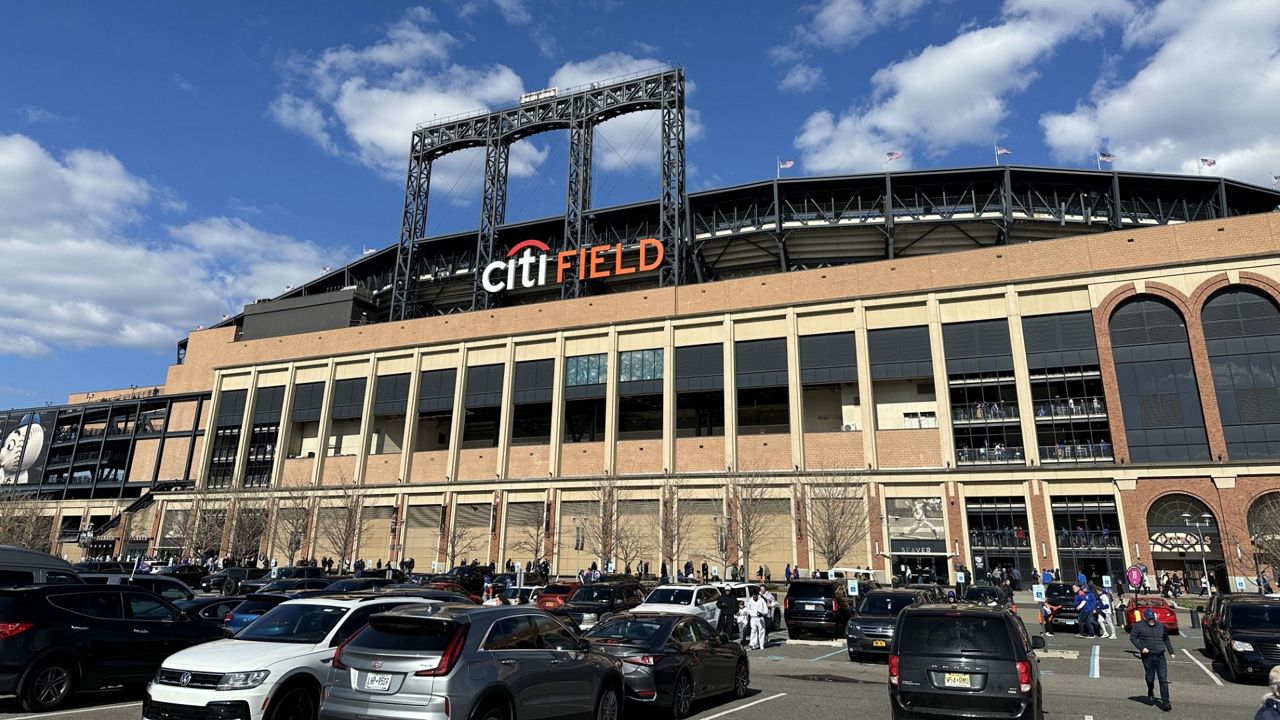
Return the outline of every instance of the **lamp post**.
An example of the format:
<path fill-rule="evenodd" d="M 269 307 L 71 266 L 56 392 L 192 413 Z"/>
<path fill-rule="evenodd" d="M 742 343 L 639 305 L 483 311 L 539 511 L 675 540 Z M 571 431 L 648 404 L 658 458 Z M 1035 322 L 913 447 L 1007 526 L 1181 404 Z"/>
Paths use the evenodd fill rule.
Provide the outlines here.
<path fill-rule="evenodd" d="M 1193 516 L 1188 512 L 1183 512 L 1181 516 L 1187 526 L 1196 528 L 1196 532 L 1199 545 L 1202 563 L 1202 575 L 1200 581 L 1202 588 L 1205 588 L 1208 577 L 1207 570 L 1207 552 L 1205 547 L 1204 536 L 1201 530 L 1202 525 L 1206 527 L 1211 524 L 1212 516 L 1208 512 L 1202 513 L 1196 518 L 1194 524 L 1192 521 Z"/>

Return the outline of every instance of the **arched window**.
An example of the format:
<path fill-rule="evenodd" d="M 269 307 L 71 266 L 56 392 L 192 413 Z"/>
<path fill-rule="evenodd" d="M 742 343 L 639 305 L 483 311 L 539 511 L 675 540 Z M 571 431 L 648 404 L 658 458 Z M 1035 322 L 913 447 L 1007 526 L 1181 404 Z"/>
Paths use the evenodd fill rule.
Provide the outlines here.
<path fill-rule="evenodd" d="M 1187 522 L 1194 523 L 1198 521 L 1203 525 L 1206 521 L 1204 515 L 1209 515 L 1208 521 L 1213 523 L 1213 513 L 1205 503 L 1191 495 L 1172 493 L 1158 498 L 1152 505 L 1147 514 L 1147 524 L 1150 531 L 1187 528 Z"/>
<path fill-rule="evenodd" d="M 1266 296 L 1251 288 L 1234 286 L 1216 294 L 1205 304 L 1202 317 L 1217 399 L 1229 455 L 1232 460 L 1280 458 L 1280 309 Z"/>
<path fill-rule="evenodd" d="M 1274 566 L 1277 560 L 1280 560 L 1280 492 L 1271 492 L 1256 499 L 1249 508 L 1247 520 L 1250 542 L 1254 549 L 1259 566 Z"/>
<path fill-rule="evenodd" d="M 1112 315 L 1109 328 L 1122 411 L 1131 459 L 1134 463 L 1207 460 L 1210 456 L 1185 323 L 1177 311 L 1164 301 L 1148 296 L 1141 296 L 1123 303 Z"/>

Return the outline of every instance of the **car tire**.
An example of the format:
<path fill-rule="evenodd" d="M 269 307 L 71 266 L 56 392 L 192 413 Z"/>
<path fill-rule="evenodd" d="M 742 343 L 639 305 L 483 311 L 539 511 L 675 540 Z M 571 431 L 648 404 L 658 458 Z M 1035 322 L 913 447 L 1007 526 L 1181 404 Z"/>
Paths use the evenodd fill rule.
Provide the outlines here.
<path fill-rule="evenodd" d="M 508 720 L 508 714 L 505 707 L 497 703 L 490 702 L 479 709 L 473 716 L 473 720 Z"/>
<path fill-rule="evenodd" d="M 733 694 L 736 699 L 744 699 L 749 693 L 750 682 L 749 665 L 745 659 L 740 659 L 735 669 Z"/>
<path fill-rule="evenodd" d="M 800 631 L 796 629 L 788 628 L 787 632 L 788 634 L 788 638 L 794 640 L 799 639 L 801 635 Z"/>
<path fill-rule="evenodd" d="M 622 705 L 621 696 L 617 685 L 609 684 L 604 687 L 597 701 L 595 713 L 595 720 L 620 720 Z"/>
<path fill-rule="evenodd" d="M 20 704 L 27 712 L 44 712 L 54 709 L 63 703 L 72 693 L 75 683 L 75 670 L 69 661 L 57 659 L 42 662 L 33 668 L 29 673 L 20 694 Z"/>
<path fill-rule="evenodd" d="M 1204 643 L 1205 654 L 1211 659 L 1212 659 L 1217 655 L 1216 650 L 1206 637 Z"/>
<path fill-rule="evenodd" d="M 1233 665 L 1230 658 L 1223 654 L 1222 659 L 1224 667 L 1224 678 L 1232 684 L 1241 682 L 1240 678 Z"/>
<path fill-rule="evenodd" d="M 681 672 L 676 679 L 672 692 L 672 701 L 669 715 L 675 720 L 681 720 L 691 714 L 694 695 L 694 691 L 692 681 L 687 673 Z"/>
<path fill-rule="evenodd" d="M 296 684 L 284 687 L 279 696 L 271 699 L 271 709 L 268 720 L 316 720 L 318 714 L 319 698 L 314 689 L 304 684 Z"/>
<path fill-rule="evenodd" d="M 858 655 L 852 651 L 848 651 L 848 655 L 850 662 L 858 662 Z"/>

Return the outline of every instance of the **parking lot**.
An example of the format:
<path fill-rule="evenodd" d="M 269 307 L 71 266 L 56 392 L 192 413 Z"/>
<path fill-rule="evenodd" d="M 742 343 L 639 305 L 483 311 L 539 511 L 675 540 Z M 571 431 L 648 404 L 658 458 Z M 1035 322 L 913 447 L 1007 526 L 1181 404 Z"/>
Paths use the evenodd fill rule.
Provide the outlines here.
<path fill-rule="evenodd" d="M 764 651 L 752 651 L 752 694 L 743 700 L 716 700 L 697 704 L 694 717 L 706 720 L 725 717 L 744 720 L 786 717 L 836 717 L 856 709 L 860 717 L 889 718 L 885 662 L 850 662 L 842 641 L 818 639 L 787 640 L 784 632 L 776 632 Z M 1142 667 L 1122 629 L 1116 639 L 1086 640 L 1062 632 L 1048 639 L 1048 648 L 1039 653 L 1047 717 L 1095 720 L 1162 716 L 1159 710 L 1146 704 Z M 1266 689 L 1261 684 L 1237 685 L 1223 680 L 1219 669 L 1203 653 L 1199 629 L 1188 629 L 1188 614 L 1180 613 L 1182 634 L 1173 638 L 1175 656 L 1170 658 L 1169 673 L 1175 715 L 1205 717 L 1251 717 Z M 140 716 L 140 690 L 81 693 L 64 710 L 38 715 L 23 712 L 13 698 L 0 698 L 0 720 L 33 720 L 38 717 L 95 720 L 138 720 Z M 626 715 L 637 719 L 654 716 L 644 706 L 630 705 Z M 1035 628 L 1031 602 L 1025 602 L 1020 611 L 1030 630 Z"/>

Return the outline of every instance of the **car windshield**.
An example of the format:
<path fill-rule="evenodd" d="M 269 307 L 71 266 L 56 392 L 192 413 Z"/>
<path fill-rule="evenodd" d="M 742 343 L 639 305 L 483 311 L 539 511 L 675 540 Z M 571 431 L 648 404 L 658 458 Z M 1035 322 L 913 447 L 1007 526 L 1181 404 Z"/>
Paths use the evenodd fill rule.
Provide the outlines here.
<path fill-rule="evenodd" d="M 1012 658 L 1014 649 L 1004 617 L 972 616 L 956 613 L 949 613 L 945 615 L 908 615 L 899 621 L 902 626 L 897 634 L 899 655 L 969 657 L 989 657 Z"/>
<path fill-rule="evenodd" d="M 669 618 L 637 618 L 622 620 L 611 620 L 596 625 L 585 634 L 587 638 L 609 644 L 651 645 L 660 635 L 664 635 L 673 621 Z"/>
<path fill-rule="evenodd" d="M 793 583 L 788 587 L 787 595 L 792 598 L 830 598 L 835 596 L 835 589 L 834 584 L 817 582 L 804 582 L 800 583 Z"/>
<path fill-rule="evenodd" d="M 608 602 L 612 600 L 614 593 L 614 589 L 605 587 L 585 586 L 578 589 L 570 598 L 570 602 Z"/>
<path fill-rule="evenodd" d="M 1227 623 L 1229 627 L 1243 629 L 1263 628 L 1274 629 L 1280 626 L 1280 606 L 1248 605 L 1239 605 L 1237 606 L 1229 606 L 1227 612 Z"/>
<path fill-rule="evenodd" d="M 651 592 L 644 603 L 657 604 L 666 604 L 687 605 L 691 603 L 695 594 L 692 589 L 674 588 L 657 588 Z"/>
<path fill-rule="evenodd" d="M 967 601 L 987 603 L 988 602 L 999 602 L 1002 598 L 1001 593 L 995 588 L 988 587 L 984 588 L 970 587 L 964 594 L 963 599 Z"/>
<path fill-rule="evenodd" d="M 504 592 L 504 597 L 511 599 L 517 597 L 525 601 L 529 600 L 534 590 L 532 587 L 513 587 L 515 586 L 507 588 Z"/>
<path fill-rule="evenodd" d="M 291 580 L 287 580 L 281 581 L 272 582 L 264 586 L 261 590 L 261 592 L 276 592 L 288 590 L 293 588 L 298 584 L 297 581 Z"/>
<path fill-rule="evenodd" d="M 1140 598 L 1135 601 L 1135 607 L 1168 608 L 1164 600 L 1157 598 Z"/>
<path fill-rule="evenodd" d="M 1061 597 L 1069 596 L 1074 594 L 1071 585 L 1064 583 L 1050 583 L 1046 588 L 1046 595 L 1050 596 Z"/>
<path fill-rule="evenodd" d="M 371 585 L 368 581 L 357 579 L 351 579 L 349 580 L 342 580 L 331 583 L 324 588 L 326 591 L 337 592 L 349 592 L 364 589 Z"/>
<path fill-rule="evenodd" d="M 914 603 L 914 596 L 900 595 L 889 595 L 869 595 L 864 598 L 858 608 L 858 613 L 862 615 L 896 615 L 904 609 Z"/>
<path fill-rule="evenodd" d="M 461 631 L 461 625 L 444 620 L 410 619 L 374 615 L 367 626 L 361 630 L 351 641 L 352 646 L 376 650 L 410 652 L 415 654 L 422 653 L 440 653 L 445 649 L 456 633 Z"/>
<path fill-rule="evenodd" d="M 240 604 L 234 612 L 243 615 L 261 615 L 281 604 L 282 600 L 254 599 L 250 599 Z"/>
<path fill-rule="evenodd" d="M 286 604 L 277 606 L 256 620 L 235 636 L 239 640 L 304 644 L 316 644 L 321 642 L 346 614 L 346 609 L 338 606 L 313 604 Z"/>

